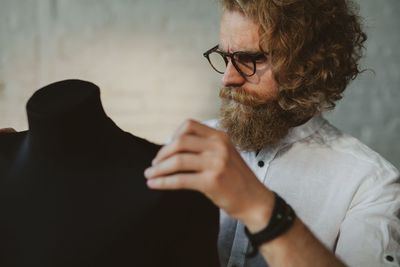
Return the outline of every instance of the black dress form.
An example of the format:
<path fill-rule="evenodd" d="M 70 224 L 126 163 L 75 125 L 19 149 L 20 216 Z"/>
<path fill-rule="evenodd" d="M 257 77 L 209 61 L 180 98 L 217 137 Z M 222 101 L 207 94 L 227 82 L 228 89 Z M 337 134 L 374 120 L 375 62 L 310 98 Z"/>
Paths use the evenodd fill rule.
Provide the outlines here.
<path fill-rule="evenodd" d="M 147 188 L 143 172 L 150 164 L 160 147 L 121 130 L 106 115 L 101 105 L 99 88 L 92 83 L 76 80 L 66 80 L 49 85 L 37 91 L 27 103 L 29 131 L 0 135 L 0 267 L 44 266 L 186 266 L 218 266 L 217 250 L 218 220 L 218 209 L 207 199 L 199 193 L 191 191 L 156 191 Z"/>

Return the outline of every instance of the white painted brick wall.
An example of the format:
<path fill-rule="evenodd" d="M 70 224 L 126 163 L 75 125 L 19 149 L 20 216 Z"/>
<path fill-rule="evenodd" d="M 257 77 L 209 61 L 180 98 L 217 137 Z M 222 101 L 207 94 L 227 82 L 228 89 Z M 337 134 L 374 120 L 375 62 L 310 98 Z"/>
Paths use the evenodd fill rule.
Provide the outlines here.
<path fill-rule="evenodd" d="M 0 51 L 1 55 L 0 66 L 0 121 L 2 126 L 11 126 L 21 130 L 27 128 L 24 106 L 30 95 L 38 88 L 51 82 L 67 78 L 78 78 L 90 80 L 99 85 L 102 91 L 102 99 L 107 112 L 122 128 L 154 141 L 163 142 L 185 118 L 191 117 L 201 120 L 214 117 L 218 108 L 217 90 L 220 78 L 211 71 L 201 53 L 217 42 L 218 24 L 218 14 L 217 5 L 212 1 L 180 1 L 146 0 L 136 1 L 84 0 L 80 1 L 62 0 L 0 0 Z"/>

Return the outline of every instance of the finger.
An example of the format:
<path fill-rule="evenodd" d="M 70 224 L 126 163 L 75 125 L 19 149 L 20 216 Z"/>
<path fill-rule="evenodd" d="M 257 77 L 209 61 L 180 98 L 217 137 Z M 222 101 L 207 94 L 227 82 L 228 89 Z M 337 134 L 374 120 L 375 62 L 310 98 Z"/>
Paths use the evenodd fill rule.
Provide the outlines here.
<path fill-rule="evenodd" d="M 147 184 L 149 188 L 153 189 L 166 190 L 187 189 L 201 191 L 202 187 L 201 186 L 201 175 L 197 173 L 185 174 L 179 173 L 181 174 L 176 174 L 147 180 Z"/>
<path fill-rule="evenodd" d="M 207 148 L 207 141 L 203 138 L 191 135 L 182 136 L 174 140 L 169 144 L 162 147 L 159 151 L 154 159 L 153 158 L 152 164 L 154 165 L 167 158 L 177 153 L 188 152 L 195 153 L 199 153 L 203 151 L 203 150 Z"/>
<path fill-rule="evenodd" d="M 188 119 L 181 125 L 173 135 L 173 139 L 175 139 L 183 135 L 196 135 L 202 137 L 207 137 L 211 135 L 215 135 L 218 131 L 205 125 L 200 123 L 200 122 L 190 119 Z"/>
<path fill-rule="evenodd" d="M 3 133 L 14 133 L 17 131 L 15 129 L 11 128 L 4 128 L 0 129 L 0 134 Z"/>
<path fill-rule="evenodd" d="M 149 179 L 156 178 L 154 177 L 164 176 L 179 172 L 193 172 L 202 170 L 201 161 L 198 155 L 194 154 L 186 153 L 181 154 L 177 154 L 164 160 L 153 166 L 145 170 L 145 177 Z"/>

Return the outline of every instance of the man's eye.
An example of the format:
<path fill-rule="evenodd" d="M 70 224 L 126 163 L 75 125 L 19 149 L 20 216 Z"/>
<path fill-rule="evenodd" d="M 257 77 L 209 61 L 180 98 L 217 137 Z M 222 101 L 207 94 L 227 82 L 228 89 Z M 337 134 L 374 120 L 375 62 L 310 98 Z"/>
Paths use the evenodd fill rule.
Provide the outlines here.
<path fill-rule="evenodd" d="M 254 57 L 253 56 L 255 62 L 258 63 L 262 63 L 266 61 L 267 59 L 265 55 L 266 54 L 260 53 L 259 54 L 255 54 Z"/>
<path fill-rule="evenodd" d="M 242 63 L 250 63 L 254 61 L 252 60 L 254 60 L 252 55 L 251 54 L 243 53 L 239 53 L 237 54 L 236 55 L 236 60 Z"/>
<path fill-rule="evenodd" d="M 266 56 L 262 53 L 257 53 L 253 54 L 247 53 L 239 53 L 237 54 L 236 55 L 236 60 L 242 63 L 253 63 L 251 62 L 260 63 L 266 61 Z"/>

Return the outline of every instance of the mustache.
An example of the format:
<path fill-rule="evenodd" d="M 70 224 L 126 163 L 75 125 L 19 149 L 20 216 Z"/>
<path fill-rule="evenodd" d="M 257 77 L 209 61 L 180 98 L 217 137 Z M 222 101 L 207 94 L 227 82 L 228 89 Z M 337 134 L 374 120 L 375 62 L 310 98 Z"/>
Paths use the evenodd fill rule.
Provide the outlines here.
<path fill-rule="evenodd" d="M 221 87 L 219 94 L 220 98 L 230 100 L 232 100 L 241 104 L 252 107 L 258 107 L 262 105 L 266 104 L 266 102 L 251 94 L 240 87 L 223 87 L 222 89 Z"/>

